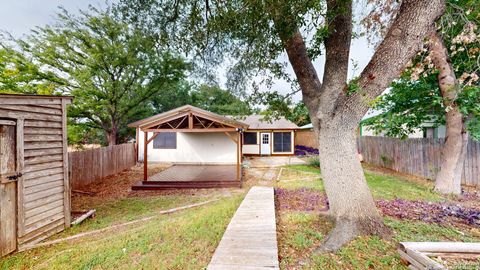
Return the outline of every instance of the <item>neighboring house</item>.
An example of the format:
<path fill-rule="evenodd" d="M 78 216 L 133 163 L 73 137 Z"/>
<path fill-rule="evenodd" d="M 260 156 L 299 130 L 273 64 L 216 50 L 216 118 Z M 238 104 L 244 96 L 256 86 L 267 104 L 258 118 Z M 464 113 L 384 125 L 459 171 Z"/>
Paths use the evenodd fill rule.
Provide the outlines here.
<path fill-rule="evenodd" d="M 415 132 L 408 134 L 408 138 L 434 138 L 436 139 L 441 138 L 445 138 L 446 134 L 446 129 L 445 125 L 442 125 L 437 127 L 433 127 L 433 125 L 429 123 L 422 124 L 422 128 L 418 128 Z M 379 134 L 367 126 L 360 124 L 359 129 L 359 135 L 362 136 L 378 136 L 383 137 L 385 136 L 381 133 Z"/>
<path fill-rule="evenodd" d="M 294 155 L 294 135 L 298 126 L 283 118 L 271 122 L 262 120 L 262 116 L 254 115 L 243 117 L 231 117 L 219 115 L 190 105 L 186 105 L 167 112 L 161 113 L 154 116 L 137 121 L 127 126 L 136 128 L 137 155 L 139 160 L 143 162 L 145 154 L 144 149 L 147 144 L 147 161 L 183 164 L 207 164 L 212 165 L 239 164 L 241 155 Z"/>
<path fill-rule="evenodd" d="M 433 127 L 433 125 L 429 123 L 425 123 L 422 128 L 417 129 L 416 131 L 409 134 L 407 138 L 445 138 L 446 130 L 445 124 L 437 127 Z M 384 137 L 383 133 L 378 134 L 373 130 L 367 126 L 360 124 L 358 132 L 359 132 L 359 136 L 377 136 Z M 299 132 L 313 131 L 313 127 L 312 124 L 308 124 L 300 127 Z M 368 119 L 367 117 L 363 120 Z"/>

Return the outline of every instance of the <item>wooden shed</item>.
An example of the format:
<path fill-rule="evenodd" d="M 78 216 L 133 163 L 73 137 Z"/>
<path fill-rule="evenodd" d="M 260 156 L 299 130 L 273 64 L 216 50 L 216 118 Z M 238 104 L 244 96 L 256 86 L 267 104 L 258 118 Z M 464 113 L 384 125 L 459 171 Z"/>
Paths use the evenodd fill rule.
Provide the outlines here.
<path fill-rule="evenodd" d="M 68 176 L 68 163 L 66 117 L 66 106 L 71 103 L 73 97 L 63 96 L 48 96 L 0 94 L 0 257 L 17 250 L 21 250 L 24 246 L 38 242 L 70 226 L 70 192 Z"/>

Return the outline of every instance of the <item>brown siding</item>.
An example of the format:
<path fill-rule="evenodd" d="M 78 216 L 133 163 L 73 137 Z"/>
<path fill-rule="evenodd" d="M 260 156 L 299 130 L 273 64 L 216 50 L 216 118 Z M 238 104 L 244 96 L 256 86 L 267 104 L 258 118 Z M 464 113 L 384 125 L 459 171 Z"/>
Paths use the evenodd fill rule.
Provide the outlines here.
<path fill-rule="evenodd" d="M 40 241 L 65 228 L 66 221 L 70 219 L 70 206 L 65 204 L 65 197 L 70 196 L 70 192 L 65 186 L 65 171 L 64 162 L 69 161 L 64 154 L 66 147 L 64 143 L 64 130 L 61 123 L 65 121 L 65 110 L 62 106 L 62 98 L 48 98 L 0 96 L 0 117 L 13 119 L 22 124 L 18 131 L 23 131 L 23 151 L 16 157 L 22 159 L 23 165 L 23 175 L 19 180 L 18 189 L 18 237 L 19 249 L 26 244 L 30 244 Z"/>

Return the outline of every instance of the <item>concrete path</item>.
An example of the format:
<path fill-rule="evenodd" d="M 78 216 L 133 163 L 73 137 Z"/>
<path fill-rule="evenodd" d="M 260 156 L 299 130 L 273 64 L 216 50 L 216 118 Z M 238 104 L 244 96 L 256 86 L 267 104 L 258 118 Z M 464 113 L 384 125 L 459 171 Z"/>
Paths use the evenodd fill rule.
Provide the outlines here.
<path fill-rule="evenodd" d="M 287 165 L 305 164 L 307 163 L 303 160 L 295 156 L 265 156 L 263 157 L 250 157 L 244 160 L 244 163 L 247 167 L 252 168 L 264 168 L 279 167 Z"/>
<path fill-rule="evenodd" d="M 247 270 L 262 269 L 279 269 L 277 241 L 276 236 L 276 226 L 273 188 L 254 186 L 250 190 L 236 212 L 229 224 L 215 252 L 207 269 L 209 270 L 226 269 L 243 269 Z"/>

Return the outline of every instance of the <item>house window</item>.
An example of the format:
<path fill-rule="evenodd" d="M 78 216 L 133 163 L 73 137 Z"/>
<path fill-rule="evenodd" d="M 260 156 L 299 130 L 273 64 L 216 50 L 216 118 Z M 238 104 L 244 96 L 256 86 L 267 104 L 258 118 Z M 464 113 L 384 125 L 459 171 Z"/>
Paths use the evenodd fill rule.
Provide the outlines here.
<path fill-rule="evenodd" d="M 291 142 L 292 137 L 292 133 L 290 132 L 274 132 L 273 134 L 274 138 L 274 142 L 273 149 L 274 152 L 291 152 L 292 150 L 292 140 Z"/>
<path fill-rule="evenodd" d="M 245 145 L 252 144 L 257 144 L 257 132 L 244 132 L 243 135 L 243 144 L 247 144 Z"/>
<path fill-rule="evenodd" d="M 153 149 L 176 149 L 177 147 L 177 133 L 175 132 L 162 132 L 157 135 L 153 141 Z"/>

